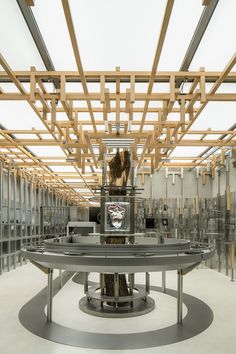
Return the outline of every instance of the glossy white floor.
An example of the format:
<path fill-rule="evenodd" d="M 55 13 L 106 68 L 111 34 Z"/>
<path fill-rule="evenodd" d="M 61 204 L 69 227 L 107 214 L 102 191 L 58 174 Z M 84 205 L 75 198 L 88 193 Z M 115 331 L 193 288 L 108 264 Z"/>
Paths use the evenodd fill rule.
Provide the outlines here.
<path fill-rule="evenodd" d="M 236 282 L 231 282 L 227 277 L 212 270 L 206 269 L 195 270 L 184 277 L 184 291 L 206 302 L 212 309 L 214 313 L 214 320 L 209 328 L 197 336 L 185 341 L 156 348 L 149 348 L 137 350 L 96 350 L 68 346 L 48 341 L 34 335 L 26 330 L 20 323 L 18 319 L 18 314 L 21 307 L 25 303 L 42 289 L 46 285 L 47 277 L 30 263 L 8 273 L 4 273 L 0 278 L 0 354 L 39 354 L 43 353 L 52 354 L 82 354 L 114 353 L 138 353 L 143 354 L 152 353 L 172 354 L 176 353 L 187 354 L 212 354 L 236 354 Z M 80 312 L 78 308 L 78 300 L 82 295 L 82 287 L 70 280 L 54 298 L 54 304 L 53 321 L 72 328 L 88 330 L 92 332 L 114 333 L 141 332 L 163 328 L 176 322 L 176 300 L 169 296 L 153 292 L 150 294 L 156 301 L 156 308 L 152 313 L 139 317 L 127 319 L 104 319 L 91 316 Z M 176 272 L 167 272 L 167 287 L 176 289 Z M 159 286 L 161 281 L 160 274 L 151 274 L 151 284 Z M 140 275 L 137 280 L 140 284 L 144 278 Z M 90 280 L 96 280 L 95 276 L 91 275 Z"/>

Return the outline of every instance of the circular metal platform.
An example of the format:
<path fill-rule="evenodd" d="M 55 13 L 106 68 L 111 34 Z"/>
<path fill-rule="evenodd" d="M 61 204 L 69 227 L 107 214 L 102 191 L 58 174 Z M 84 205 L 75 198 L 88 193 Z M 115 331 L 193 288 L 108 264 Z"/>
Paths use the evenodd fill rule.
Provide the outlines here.
<path fill-rule="evenodd" d="M 145 300 L 142 298 L 134 299 L 132 302 L 132 307 L 129 303 L 124 306 L 119 306 L 109 305 L 105 301 L 102 306 L 99 302 L 94 299 L 88 300 L 87 296 L 86 296 L 79 300 L 79 309 L 88 314 L 100 317 L 109 318 L 123 318 L 139 316 L 146 314 L 152 311 L 155 307 L 155 301 L 149 296 L 146 297 Z"/>
<path fill-rule="evenodd" d="M 76 347 L 105 350 L 131 350 L 140 349 L 163 346 L 187 340 L 199 334 L 208 328 L 211 324 L 213 320 L 213 315 L 212 311 L 206 303 L 188 294 L 184 294 L 183 301 L 187 308 L 187 314 L 184 318 L 182 324 L 176 324 L 163 328 L 150 331 L 126 333 L 125 334 L 109 333 L 98 333 L 83 330 L 83 328 L 75 329 L 67 327 L 55 322 L 47 322 L 46 314 L 44 310 L 46 305 L 47 292 L 47 288 L 45 288 L 41 291 L 21 308 L 19 315 L 19 320 L 24 327 L 32 333 L 45 339 L 59 343 Z M 59 279 L 54 279 L 54 297 L 59 290 Z M 177 291 L 170 289 L 166 289 L 166 294 L 177 298 Z M 71 276 L 66 271 L 64 277 L 67 282 Z M 152 285 L 151 291 L 161 291 L 161 289 Z"/>

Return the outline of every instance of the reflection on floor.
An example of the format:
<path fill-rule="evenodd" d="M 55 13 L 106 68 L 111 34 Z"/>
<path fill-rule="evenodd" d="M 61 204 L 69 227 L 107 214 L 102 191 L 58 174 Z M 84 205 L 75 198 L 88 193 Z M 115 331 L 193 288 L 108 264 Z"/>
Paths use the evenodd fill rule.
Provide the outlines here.
<path fill-rule="evenodd" d="M 32 334 L 22 327 L 18 319 L 20 307 L 46 286 L 47 280 L 45 275 L 32 265 L 28 264 L 8 273 L 3 274 L 0 278 L 0 354 L 37 354 L 41 353 L 56 354 L 116 353 L 137 353 L 144 354 L 153 353 L 172 354 L 176 353 L 187 354 L 211 353 L 218 354 L 236 354 L 236 338 L 235 334 L 236 318 L 236 283 L 231 281 L 227 277 L 212 270 L 206 269 L 195 270 L 184 277 L 184 291 L 201 299 L 211 307 L 214 313 L 214 320 L 210 327 L 199 335 L 188 340 L 171 345 L 154 348 L 148 348 L 137 350 L 97 350 L 66 346 L 45 340 Z M 125 319 L 104 319 L 90 316 L 81 312 L 78 308 L 78 301 L 83 294 L 82 286 L 70 280 L 54 298 L 53 321 L 71 328 L 83 329 L 87 331 L 101 333 L 120 333 L 141 332 L 163 328 L 174 323 L 176 319 L 176 306 L 175 299 L 167 295 L 151 292 L 156 302 L 156 309 L 151 313 L 140 317 Z M 176 289 L 176 272 L 167 272 L 167 287 Z M 151 278 L 151 285 L 160 285 L 161 277 L 159 273 L 152 273 Z M 145 282 L 142 274 L 137 276 L 137 283 Z M 95 281 L 98 275 L 92 274 L 89 279 Z M 55 271 L 55 277 L 59 273 Z"/>

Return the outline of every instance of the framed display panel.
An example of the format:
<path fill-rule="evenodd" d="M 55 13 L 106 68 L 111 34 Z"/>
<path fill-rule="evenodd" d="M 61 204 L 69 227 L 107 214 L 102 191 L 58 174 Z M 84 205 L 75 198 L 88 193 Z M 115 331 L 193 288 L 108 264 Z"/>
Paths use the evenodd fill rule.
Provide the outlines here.
<path fill-rule="evenodd" d="M 106 202 L 105 205 L 105 232 L 129 232 L 130 230 L 130 203 L 128 202 Z"/>

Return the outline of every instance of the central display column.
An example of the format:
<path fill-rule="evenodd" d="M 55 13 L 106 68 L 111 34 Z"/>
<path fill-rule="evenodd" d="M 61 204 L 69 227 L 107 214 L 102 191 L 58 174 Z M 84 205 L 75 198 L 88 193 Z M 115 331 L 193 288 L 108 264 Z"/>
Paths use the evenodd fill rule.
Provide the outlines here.
<path fill-rule="evenodd" d="M 108 234 L 112 234 L 112 236 L 105 237 L 105 244 L 126 244 L 126 237 L 121 234 L 125 233 L 130 234 L 134 218 L 130 214 L 131 211 L 130 206 L 130 198 L 127 198 L 127 184 L 130 172 L 130 153 L 127 151 L 121 152 L 117 151 L 115 156 L 109 162 L 109 184 L 107 189 L 106 186 L 106 170 L 102 171 L 104 177 L 103 182 L 101 204 L 104 204 L 101 209 L 101 219 L 104 221 L 101 225 L 101 233 L 105 235 Z M 130 295 L 129 293 L 126 276 L 125 274 L 104 274 L 104 280 L 105 292 L 107 296 L 114 297 L 116 288 L 119 296 L 126 296 Z M 125 302 L 116 303 L 115 301 L 114 306 L 126 306 Z M 118 285 L 114 283 L 118 281 Z"/>
<path fill-rule="evenodd" d="M 102 183 L 100 191 L 101 219 L 100 232 L 100 241 L 105 247 L 108 258 L 111 252 L 116 252 L 115 245 L 117 245 L 117 257 L 121 260 L 124 255 L 132 258 L 134 255 L 129 246 L 134 243 L 135 237 L 139 235 L 134 233 L 134 223 L 135 217 L 134 213 L 135 207 L 135 197 L 136 191 L 134 173 L 134 166 L 131 160 L 129 151 L 121 151 L 117 150 L 115 156 L 107 163 L 104 155 L 102 170 Z M 146 273 L 146 283 L 142 286 L 135 285 L 135 274 L 131 273 L 121 274 L 108 269 L 105 273 L 100 273 L 100 283 L 92 287 L 88 287 L 88 280 L 86 276 L 85 288 L 86 298 L 80 299 L 80 309 L 87 313 L 103 317 L 127 317 L 141 315 L 149 312 L 153 310 L 155 306 L 154 300 L 148 295 L 150 291 L 150 284 L 149 273 Z M 124 250 L 129 249 L 128 253 Z"/>

